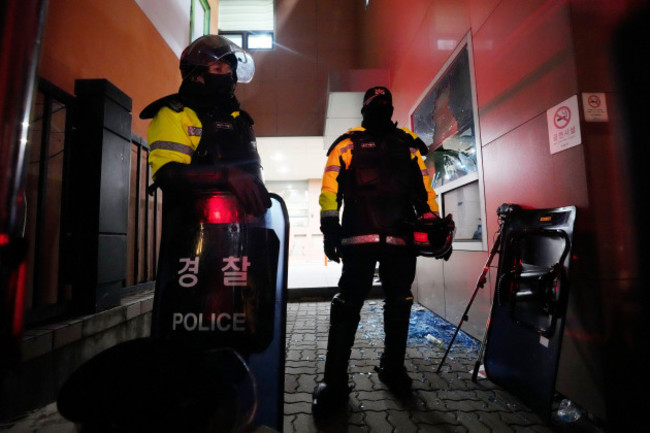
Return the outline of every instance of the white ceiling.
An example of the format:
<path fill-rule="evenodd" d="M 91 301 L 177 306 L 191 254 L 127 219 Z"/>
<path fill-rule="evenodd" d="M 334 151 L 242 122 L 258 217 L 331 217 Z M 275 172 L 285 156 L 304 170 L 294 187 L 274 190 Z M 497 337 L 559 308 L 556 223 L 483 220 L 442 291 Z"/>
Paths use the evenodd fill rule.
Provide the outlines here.
<path fill-rule="evenodd" d="M 265 181 L 272 181 L 321 179 L 327 158 L 326 153 L 332 142 L 339 136 L 351 128 L 360 125 L 361 121 L 360 109 L 362 104 L 363 92 L 330 92 L 328 100 L 324 136 L 292 137 L 257 137 L 257 146 L 262 162 Z"/>
<path fill-rule="evenodd" d="M 324 146 L 323 137 L 257 137 L 257 146 L 263 166 L 263 172 L 265 181 L 301 180 L 321 178 L 325 167 L 326 159 L 326 150 Z"/>

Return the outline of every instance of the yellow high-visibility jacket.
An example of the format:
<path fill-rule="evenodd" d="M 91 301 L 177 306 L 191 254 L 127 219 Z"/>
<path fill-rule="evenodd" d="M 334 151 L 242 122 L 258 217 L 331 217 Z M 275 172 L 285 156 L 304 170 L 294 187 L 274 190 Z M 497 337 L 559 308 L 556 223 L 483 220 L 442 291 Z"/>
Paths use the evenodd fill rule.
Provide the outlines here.
<path fill-rule="evenodd" d="M 201 138 L 202 124 L 194 110 L 187 107 L 178 112 L 167 106 L 162 106 L 153 118 L 148 128 L 147 137 L 151 150 L 149 154 L 148 161 L 152 169 L 152 175 L 154 179 L 157 171 L 165 164 L 172 161 L 189 164 Z"/>
<path fill-rule="evenodd" d="M 152 103 L 144 109 L 140 115 L 142 119 L 153 118 L 148 128 L 147 137 L 151 150 L 149 154 L 148 161 L 152 169 L 152 176 L 154 180 L 159 169 L 168 162 L 190 163 L 202 137 L 205 127 L 215 129 L 222 127 L 230 129 L 239 127 L 247 131 L 243 136 L 248 142 L 242 144 L 241 149 L 238 148 L 238 157 L 250 159 L 252 165 L 259 165 L 259 157 L 254 145 L 255 138 L 251 128 L 252 120 L 248 114 L 240 110 L 232 111 L 229 115 L 224 113 L 225 118 L 215 118 L 216 125 L 203 125 L 198 115 L 193 109 L 186 106 L 174 95 L 169 95 Z M 228 158 L 233 158 L 233 152 L 230 150 Z M 208 131 L 214 139 L 214 131 Z M 234 145 L 228 141 L 227 145 Z"/>
<path fill-rule="evenodd" d="M 321 193 L 319 199 L 321 210 L 321 218 L 338 217 L 340 208 L 343 201 L 344 205 L 343 225 L 344 236 L 376 232 L 377 227 L 373 227 L 372 221 L 358 221 L 364 218 L 372 220 L 375 209 L 362 210 L 354 207 L 364 199 L 355 196 L 351 203 L 349 197 L 357 193 L 352 191 L 343 191 L 341 181 L 353 164 L 355 143 L 355 137 L 363 137 L 357 140 L 359 148 L 375 146 L 368 142 L 372 139 L 363 127 L 357 127 L 351 129 L 334 142 L 328 153 L 328 157 L 322 181 Z M 427 211 L 438 212 L 438 205 L 436 201 L 436 194 L 431 185 L 431 181 L 419 148 L 427 148 L 416 134 L 406 128 L 400 128 L 391 136 L 393 140 L 399 140 L 403 146 L 408 145 L 410 152 L 410 161 L 408 169 L 420 172 L 411 174 L 410 179 L 420 179 L 418 186 L 413 182 L 410 188 L 414 191 L 415 202 L 411 204 L 416 207 L 419 214 Z M 390 202 L 394 197 L 380 197 L 373 201 L 365 201 L 371 205 L 380 208 L 390 207 Z M 350 214 L 348 220 L 358 220 L 346 223 L 346 213 Z M 351 188 L 357 188 L 354 182 Z M 381 177 L 377 182 L 382 182 Z M 363 151 L 359 149 L 358 154 Z"/>

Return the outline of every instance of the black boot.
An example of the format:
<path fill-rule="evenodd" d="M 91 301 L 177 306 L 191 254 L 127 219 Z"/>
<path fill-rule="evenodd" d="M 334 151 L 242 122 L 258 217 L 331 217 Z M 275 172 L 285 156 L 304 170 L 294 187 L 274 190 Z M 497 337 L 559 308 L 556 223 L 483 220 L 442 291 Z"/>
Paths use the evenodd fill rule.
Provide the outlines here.
<path fill-rule="evenodd" d="M 406 398 L 412 393 L 412 380 L 408 375 L 406 369 L 403 365 L 398 367 L 387 367 L 385 360 L 386 356 L 382 355 L 379 367 L 375 367 L 375 370 L 378 374 L 379 379 L 399 398 Z"/>
<path fill-rule="evenodd" d="M 408 375 L 404 366 L 404 362 L 409 325 L 410 313 L 413 301 L 411 297 L 388 300 L 385 304 L 384 311 L 385 349 L 381 357 L 380 366 L 374 370 L 378 372 L 379 379 L 396 395 L 401 398 L 406 397 L 411 394 L 412 379 Z"/>
<path fill-rule="evenodd" d="M 360 317 L 360 309 L 343 299 L 337 294 L 333 299 L 331 304 L 329 333 L 324 376 L 324 380 L 315 387 L 313 394 L 312 412 L 315 418 L 321 418 L 346 407 L 350 390 L 347 371 L 349 359 Z"/>

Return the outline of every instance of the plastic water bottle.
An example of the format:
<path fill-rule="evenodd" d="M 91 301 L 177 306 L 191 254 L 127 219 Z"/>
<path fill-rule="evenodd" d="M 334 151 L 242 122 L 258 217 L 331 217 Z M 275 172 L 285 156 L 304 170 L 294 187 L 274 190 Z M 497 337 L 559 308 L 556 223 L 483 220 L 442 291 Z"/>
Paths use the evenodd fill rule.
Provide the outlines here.
<path fill-rule="evenodd" d="M 557 414 L 560 420 L 567 423 L 572 423 L 578 420 L 582 416 L 580 408 L 576 405 L 569 399 L 563 399 L 560 404 L 558 409 Z"/>
<path fill-rule="evenodd" d="M 430 334 L 427 334 L 425 337 L 426 340 L 435 346 L 439 348 L 444 349 L 445 346 L 443 341 Z"/>

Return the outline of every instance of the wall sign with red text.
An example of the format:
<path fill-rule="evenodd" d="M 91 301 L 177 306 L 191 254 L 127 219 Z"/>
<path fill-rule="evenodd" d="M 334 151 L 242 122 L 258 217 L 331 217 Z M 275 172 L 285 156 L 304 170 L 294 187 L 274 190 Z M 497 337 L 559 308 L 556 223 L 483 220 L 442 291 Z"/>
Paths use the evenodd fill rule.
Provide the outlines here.
<path fill-rule="evenodd" d="M 582 93 L 582 97 L 584 117 L 585 121 L 590 122 L 608 122 L 608 114 L 605 93 Z"/>
<path fill-rule="evenodd" d="M 581 144 L 580 119 L 577 94 L 547 110 L 547 119 L 551 155 L 577 145 Z"/>

